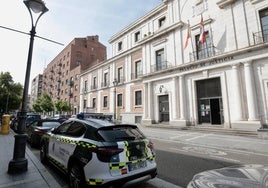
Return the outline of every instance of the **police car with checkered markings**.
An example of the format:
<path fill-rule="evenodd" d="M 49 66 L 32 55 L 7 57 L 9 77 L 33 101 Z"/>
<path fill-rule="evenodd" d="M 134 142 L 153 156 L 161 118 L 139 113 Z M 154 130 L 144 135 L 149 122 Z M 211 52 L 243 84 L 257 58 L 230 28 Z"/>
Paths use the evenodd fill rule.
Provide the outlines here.
<path fill-rule="evenodd" d="M 117 124 L 109 121 L 91 118 L 84 119 L 70 118 L 58 127 L 44 135 L 41 140 L 40 157 L 42 163 L 50 162 L 68 174 L 70 187 L 119 187 L 129 181 L 143 177 L 147 177 L 154 178 L 157 173 L 157 166 L 155 160 L 155 155 L 152 142 L 146 138 L 136 125 L 122 124 Z"/>

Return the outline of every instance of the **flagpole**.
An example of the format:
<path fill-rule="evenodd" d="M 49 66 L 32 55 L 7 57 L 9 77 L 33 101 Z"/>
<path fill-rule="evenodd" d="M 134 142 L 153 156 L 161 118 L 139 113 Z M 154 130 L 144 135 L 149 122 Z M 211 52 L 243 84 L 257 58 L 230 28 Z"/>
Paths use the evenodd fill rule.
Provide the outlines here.
<path fill-rule="evenodd" d="M 210 34 L 211 38 L 210 36 L 211 40 L 211 47 L 212 51 L 213 55 L 212 53 L 213 57 L 215 54 L 213 46 L 214 47 L 213 37 L 212 32 L 211 21 L 209 25 L 210 27 Z M 210 16 L 209 17 L 210 19 Z"/>
<path fill-rule="evenodd" d="M 188 19 L 188 24 L 190 31 L 191 47 L 192 47 L 193 61 L 195 59 L 194 56 L 195 55 L 194 52 L 193 42 L 191 33 L 191 29 L 190 24 Z"/>

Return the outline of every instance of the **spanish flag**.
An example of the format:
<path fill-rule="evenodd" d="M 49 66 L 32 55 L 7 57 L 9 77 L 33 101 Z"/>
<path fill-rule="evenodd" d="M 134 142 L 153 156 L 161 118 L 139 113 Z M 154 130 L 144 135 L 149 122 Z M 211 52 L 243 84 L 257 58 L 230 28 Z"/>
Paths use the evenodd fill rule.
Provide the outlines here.
<path fill-rule="evenodd" d="M 190 26 L 188 22 L 187 34 L 186 39 L 184 46 L 184 50 L 188 45 L 188 43 L 191 36 L 190 30 Z"/>

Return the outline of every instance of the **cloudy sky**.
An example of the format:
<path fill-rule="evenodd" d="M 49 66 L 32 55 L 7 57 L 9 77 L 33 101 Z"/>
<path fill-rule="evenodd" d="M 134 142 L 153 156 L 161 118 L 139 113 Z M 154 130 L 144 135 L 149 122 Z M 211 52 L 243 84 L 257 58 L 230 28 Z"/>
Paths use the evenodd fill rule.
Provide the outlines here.
<path fill-rule="evenodd" d="M 99 35 L 100 42 L 107 46 L 108 58 L 110 50 L 108 40 L 115 34 L 149 11 L 161 4 L 162 0 L 44 0 L 49 11 L 42 16 L 37 24 L 36 35 L 56 41 L 66 45 L 62 46 L 35 37 L 31 71 L 31 80 L 40 73 L 42 73 L 47 64 L 50 63 L 57 54 L 76 37 L 84 37 L 92 35 Z M 27 59 L 30 37 L 27 35 L 0 28 L 0 72 L 10 72 L 15 82 L 20 82 L 23 86 L 25 77 Z M 0 26 L 10 28 L 28 33 L 31 29 L 30 15 L 22 0 L 7 0 L 0 3 Z"/>

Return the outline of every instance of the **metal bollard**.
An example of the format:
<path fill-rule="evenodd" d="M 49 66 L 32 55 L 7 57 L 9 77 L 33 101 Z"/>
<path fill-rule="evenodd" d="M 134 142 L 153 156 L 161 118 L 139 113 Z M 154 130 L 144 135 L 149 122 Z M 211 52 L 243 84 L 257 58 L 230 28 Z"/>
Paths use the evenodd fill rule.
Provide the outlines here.
<path fill-rule="evenodd" d="M 3 115 L 2 118 L 2 123 L 1 132 L 0 133 L 3 134 L 9 134 L 10 122 L 10 115 Z"/>

